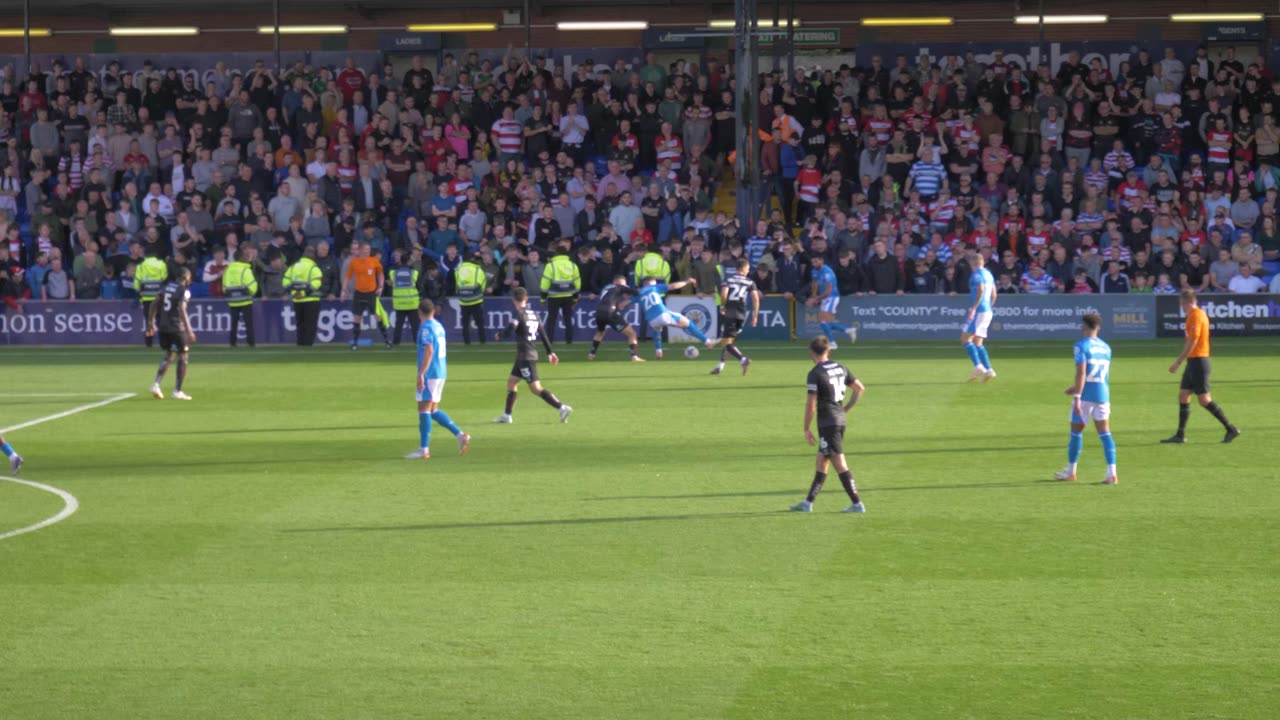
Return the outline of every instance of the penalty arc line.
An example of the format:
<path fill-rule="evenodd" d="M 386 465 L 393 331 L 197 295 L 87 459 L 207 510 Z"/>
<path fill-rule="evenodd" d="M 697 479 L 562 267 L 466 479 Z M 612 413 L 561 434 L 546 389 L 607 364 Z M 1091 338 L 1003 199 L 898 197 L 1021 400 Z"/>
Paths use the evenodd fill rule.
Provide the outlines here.
<path fill-rule="evenodd" d="M 6 532 L 0 534 L 0 541 L 36 531 L 60 522 L 75 513 L 79 507 L 79 503 L 76 497 L 65 491 L 55 487 L 32 481 L 8 476 L 0 476 L 0 481 L 7 481 L 35 488 L 58 496 L 64 503 L 62 510 L 56 514 L 32 525 Z"/>
<path fill-rule="evenodd" d="M 75 513 L 79 508 L 79 503 L 76 497 L 61 489 L 41 483 L 8 476 L 0 476 L 0 481 L 6 481 L 30 487 L 56 495 L 63 501 L 63 508 L 57 514 L 26 527 L 0 533 L 0 541 L 36 531 L 60 522 Z M 62 418 L 92 409 L 102 407 L 123 400 L 134 397 L 136 393 L 120 393 L 101 401 L 88 404 L 5 428 L 0 429 L 0 434 L 14 431 Z"/>
<path fill-rule="evenodd" d="M 108 405 L 123 400 L 135 397 L 137 393 L 121 393 L 100 401 L 79 406 L 50 415 L 38 418 L 5 428 L 0 428 L 0 434 L 12 432 L 66 417 L 76 414 Z"/>

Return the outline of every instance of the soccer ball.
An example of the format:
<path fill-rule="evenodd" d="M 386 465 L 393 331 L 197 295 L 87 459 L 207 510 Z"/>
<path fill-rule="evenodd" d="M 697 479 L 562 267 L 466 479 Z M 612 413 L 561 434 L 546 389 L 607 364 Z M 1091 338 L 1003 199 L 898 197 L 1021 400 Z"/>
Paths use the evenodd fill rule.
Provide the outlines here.
<path fill-rule="evenodd" d="M 697 347 L 692 345 L 688 345 L 684 351 L 684 354 L 687 359 L 693 360 L 698 358 L 700 353 Z"/>

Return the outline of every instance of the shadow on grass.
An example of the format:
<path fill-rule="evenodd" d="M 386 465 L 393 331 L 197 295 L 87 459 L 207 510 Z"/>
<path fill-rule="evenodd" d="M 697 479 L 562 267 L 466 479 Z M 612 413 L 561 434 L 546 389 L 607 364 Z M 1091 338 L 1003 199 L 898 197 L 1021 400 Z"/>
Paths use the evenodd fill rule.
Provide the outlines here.
<path fill-rule="evenodd" d="M 917 486 L 899 486 L 858 488 L 859 494 L 874 495 L 889 492 L 948 490 L 1001 489 L 1018 488 L 1033 488 L 1051 486 L 1071 486 L 1071 483 L 1065 483 L 1050 479 L 1039 479 L 1025 482 L 982 483 Z M 790 496 L 803 495 L 806 489 L 798 485 L 785 490 L 738 492 L 673 495 L 625 496 L 610 496 L 582 498 L 583 501 L 602 501 L 687 500 Z"/>
<path fill-rule="evenodd" d="M 332 426 L 295 427 L 279 428 L 251 428 L 229 429 L 199 430 L 181 430 L 182 435 L 219 435 L 242 434 L 293 433 L 322 432 L 330 432 L 402 430 L 407 426 L 402 423 L 397 425 Z M 158 430 L 158 431 L 110 433 L 119 436 L 146 436 L 169 435 L 175 434 L 173 430 Z"/>
<path fill-rule="evenodd" d="M 293 534 L 306 533 L 340 533 L 412 531 L 437 531 L 479 529 L 562 526 L 695 520 L 740 519 L 785 514 L 785 509 L 757 512 L 719 513 L 581 518 L 450 523 L 386 526 L 365 526 L 285 529 L 281 532 Z"/>

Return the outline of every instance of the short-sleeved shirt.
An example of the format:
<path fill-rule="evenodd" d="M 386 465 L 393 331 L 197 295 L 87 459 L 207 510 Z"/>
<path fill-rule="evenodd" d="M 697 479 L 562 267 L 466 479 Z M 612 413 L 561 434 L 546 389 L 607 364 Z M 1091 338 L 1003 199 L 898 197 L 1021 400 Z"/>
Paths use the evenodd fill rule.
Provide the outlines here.
<path fill-rule="evenodd" d="M 640 301 L 646 323 L 652 323 L 668 312 L 663 298 L 667 292 L 667 285 L 662 282 L 642 287 L 639 292 Z"/>
<path fill-rule="evenodd" d="M 1109 374 L 1112 356 L 1111 347 L 1099 338 L 1085 338 L 1074 344 L 1074 361 L 1077 366 L 1083 364 L 1085 368 L 1085 381 L 1081 396 L 1081 401 L 1097 403 L 1109 403 Z"/>
<path fill-rule="evenodd" d="M 742 320 L 746 318 L 748 300 L 756 290 L 755 282 L 748 276 L 735 273 L 727 276 L 720 285 L 727 290 L 725 302 L 722 309 L 726 319 Z"/>
<path fill-rule="evenodd" d="M 1185 325 L 1186 338 L 1194 340 L 1188 358 L 1206 358 L 1210 356 L 1210 332 L 1209 323 L 1206 312 L 1201 307 L 1196 307 L 1187 314 Z"/>
<path fill-rule="evenodd" d="M 541 330 L 541 323 L 536 313 L 530 308 L 526 307 L 523 312 L 517 311 L 513 320 L 516 344 L 516 350 L 517 360 L 535 361 L 539 358 L 537 348 Z"/>
<path fill-rule="evenodd" d="M 635 290 L 629 286 L 612 284 L 605 288 L 600 297 L 597 306 L 597 314 L 609 315 L 621 309 L 626 303 L 628 298 L 636 294 Z"/>
<path fill-rule="evenodd" d="M 383 269 L 379 259 L 372 257 L 365 258 L 354 257 L 349 260 L 346 277 L 350 279 L 354 278 L 355 291 L 361 293 L 376 293 L 378 280 L 383 275 Z"/>
<path fill-rule="evenodd" d="M 849 369 L 839 363 L 828 360 L 814 366 L 809 373 L 807 379 L 808 394 L 816 395 L 817 426 L 821 428 L 845 425 L 846 417 L 843 405 L 847 388 L 855 383 L 856 379 Z"/>
<path fill-rule="evenodd" d="M 186 333 L 184 309 L 190 297 L 189 291 L 177 282 L 167 282 L 154 302 L 159 304 L 156 320 L 156 327 L 160 332 L 173 333 Z"/>
<path fill-rule="evenodd" d="M 417 354 L 419 367 L 421 367 L 426 347 L 430 346 L 432 350 L 432 356 L 424 374 L 424 379 L 445 379 L 447 375 L 447 355 L 445 331 L 442 325 L 434 318 L 421 324 L 418 332 L 417 343 Z"/>
<path fill-rule="evenodd" d="M 995 281 L 990 271 L 983 267 L 973 270 L 970 279 L 970 286 L 971 302 L 978 301 L 976 312 L 992 312 L 992 297 L 995 291 Z"/>
<path fill-rule="evenodd" d="M 816 296 L 821 297 L 829 295 L 838 297 L 837 280 L 834 272 L 830 266 L 824 264 L 821 268 L 815 268 L 811 270 L 811 276 L 812 280 L 816 285 Z"/>

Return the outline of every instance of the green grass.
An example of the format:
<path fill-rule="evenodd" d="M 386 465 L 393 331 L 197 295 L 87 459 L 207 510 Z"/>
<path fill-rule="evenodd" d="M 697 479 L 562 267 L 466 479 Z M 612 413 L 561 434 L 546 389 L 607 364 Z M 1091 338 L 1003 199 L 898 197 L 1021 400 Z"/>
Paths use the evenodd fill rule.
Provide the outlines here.
<path fill-rule="evenodd" d="M 800 434 L 807 358 L 799 346 L 756 346 L 753 374 L 707 377 L 707 359 L 628 365 L 617 343 L 591 365 L 576 345 L 560 367 L 541 366 L 546 385 L 577 409 L 568 425 L 524 389 L 511 427 L 486 424 L 501 410 L 510 350 L 452 348 L 444 407 L 476 437 L 470 456 L 457 458 L 448 434 L 437 428 L 430 462 L 401 460 L 416 444 L 411 352 L 196 349 L 188 384 L 194 403 L 145 398 L 157 356 L 141 350 L 1 350 L 10 392 L 142 392 L 140 397 L 8 434 L 29 460 L 22 476 L 72 492 L 82 509 L 62 524 L 0 542 L 0 718 L 52 718 L 691 718 L 1274 718 L 1280 703 L 1280 570 L 1275 395 L 1279 383 L 1275 341 L 1217 341 L 1214 395 L 1246 434 L 1229 447 L 1209 414 L 1195 410 L 1186 447 L 1158 446 L 1176 420 L 1175 343 L 1118 343 L 1112 378 L 1121 485 L 1104 488 L 1098 439 L 1089 432 L 1077 485 L 1047 481 L 1064 464 L 1070 344 L 991 345 L 1000 378 L 991 385 L 965 385 L 965 355 L 956 345 L 859 345 L 837 353 L 869 387 L 845 441 L 870 513 L 852 517 L 833 475 L 812 516 L 786 513 L 812 479 L 812 454 Z M 0 481 L 0 534 L 58 512 L 56 496 Z M 2 398 L 1 427 L 52 414 L 97 398 Z"/>

